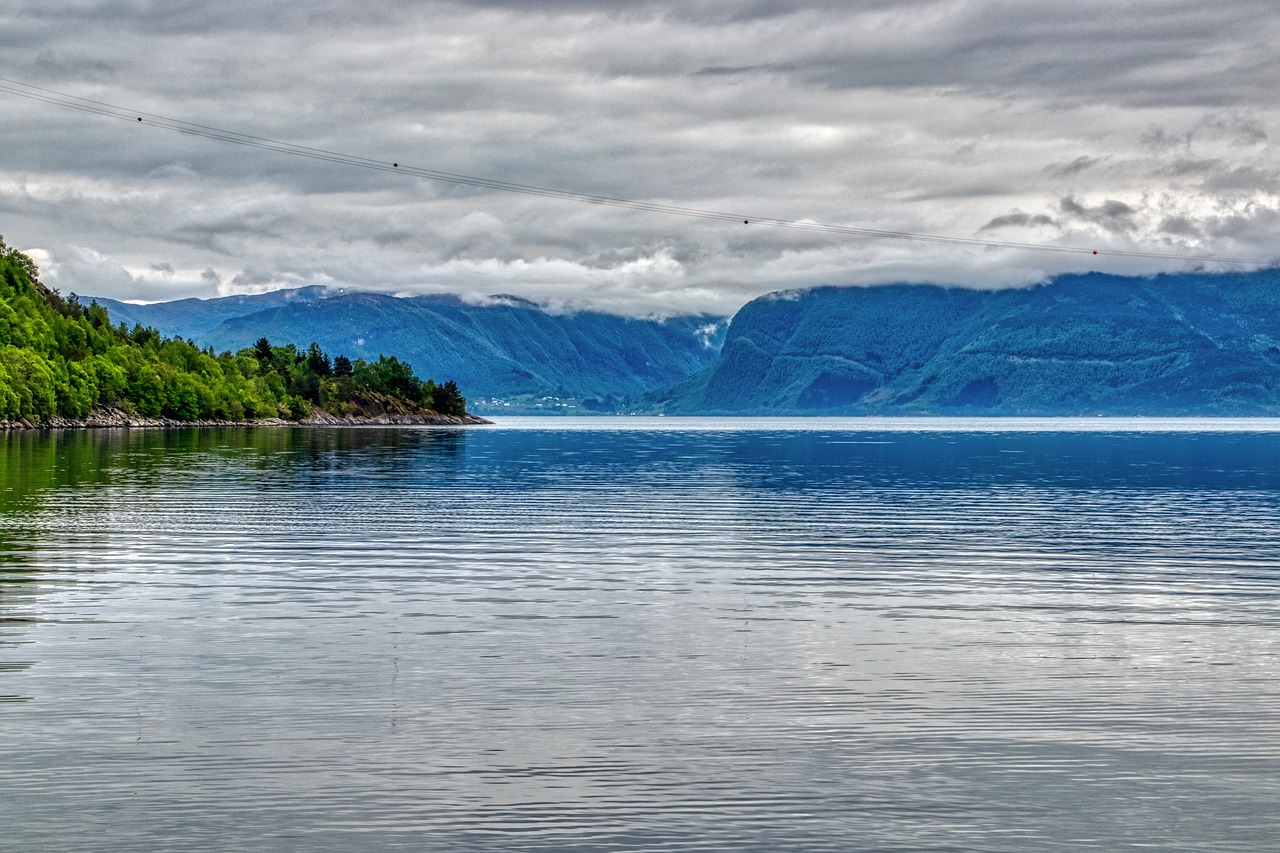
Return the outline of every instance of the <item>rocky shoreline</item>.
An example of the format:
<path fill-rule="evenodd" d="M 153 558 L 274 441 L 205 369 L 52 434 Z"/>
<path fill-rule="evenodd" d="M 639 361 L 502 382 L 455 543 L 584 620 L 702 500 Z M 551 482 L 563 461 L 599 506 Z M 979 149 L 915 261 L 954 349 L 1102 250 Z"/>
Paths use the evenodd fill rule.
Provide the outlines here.
<path fill-rule="evenodd" d="M 0 421 L 0 431 L 41 429 L 46 430 L 54 429 L 153 428 L 169 429 L 176 428 L 291 426 L 323 427 L 424 425 L 445 426 L 484 425 L 492 422 L 474 415 L 454 416 L 431 413 L 414 413 L 380 412 L 366 415 L 338 416 L 317 409 L 297 422 L 274 417 L 250 421 L 205 420 L 187 421 L 131 415 L 117 408 L 95 410 L 84 420 L 56 417 L 36 423 L 23 419 L 15 421 Z"/>

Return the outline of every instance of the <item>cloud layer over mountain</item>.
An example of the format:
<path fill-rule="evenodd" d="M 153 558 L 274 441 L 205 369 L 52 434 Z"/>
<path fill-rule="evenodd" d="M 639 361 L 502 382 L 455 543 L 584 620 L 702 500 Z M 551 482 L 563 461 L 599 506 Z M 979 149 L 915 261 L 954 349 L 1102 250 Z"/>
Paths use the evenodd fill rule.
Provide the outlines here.
<path fill-rule="evenodd" d="M 1280 167 L 1275 148 L 1280 10 L 1272 0 L 1033 3 L 998 0 L 823 2 L 474 2 L 464 3 L 19 0 L 0 9 L 1 76 L 146 112 L 364 157 L 506 181 L 755 216 L 997 240 L 1274 259 L 1280 215 Z M 833 282 L 942 281 L 988 286 L 1023 284 L 1063 271 L 1155 272 L 1185 263 L 870 239 L 685 218 L 483 190 L 227 145 L 0 94 L 7 120 L 0 127 L 0 229 L 12 244 L 34 251 L 50 284 L 68 291 L 155 300 L 321 284 L 402 292 L 512 293 L 548 304 L 642 314 L 731 310 L 766 290 Z"/>

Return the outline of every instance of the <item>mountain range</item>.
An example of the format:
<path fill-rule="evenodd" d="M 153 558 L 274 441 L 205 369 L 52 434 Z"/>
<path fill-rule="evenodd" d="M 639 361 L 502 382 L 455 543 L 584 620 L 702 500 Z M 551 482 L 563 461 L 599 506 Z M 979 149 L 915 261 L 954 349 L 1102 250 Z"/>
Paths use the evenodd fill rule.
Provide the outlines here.
<path fill-rule="evenodd" d="M 734 317 L 716 365 L 653 396 L 670 413 L 730 414 L 1237 415 L 1280 415 L 1280 269 L 1238 274 L 1182 274 L 1140 278 L 1095 274 L 1062 276 L 1036 287 L 987 291 L 928 285 L 827 288 L 771 294 L 748 303 Z"/>
<path fill-rule="evenodd" d="M 743 306 L 729 323 L 708 315 L 645 321 L 592 312 L 554 314 L 516 297 L 494 297 L 478 303 L 453 296 L 398 297 L 312 288 L 255 296 L 137 306 L 100 299 L 114 320 L 153 326 L 220 350 L 251 345 L 258 337 L 302 344 L 315 340 L 326 350 L 355 357 L 382 352 L 396 355 L 438 380 L 455 379 L 483 413 L 485 398 L 550 395 L 580 398 L 628 398 L 626 408 L 680 414 L 1280 415 L 1280 269 L 1241 273 L 1182 273 L 1145 278 L 1095 274 L 1061 276 L 1034 287 L 988 290 L 917 284 L 817 288 L 768 294 Z"/>
<path fill-rule="evenodd" d="M 441 382 L 454 379 L 467 395 L 473 411 L 488 411 L 513 398 L 573 398 L 608 407 L 599 401 L 640 399 L 647 390 L 679 381 L 713 364 L 728 321 L 703 314 L 659 320 L 629 318 L 596 312 L 556 314 L 518 297 L 497 296 L 474 302 L 450 295 L 407 297 L 312 287 L 259 295 L 135 305 L 97 297 L 115 322 L 152 326 L 217 351 L 241 349 L 266 336 L 272 343 L 318 344 L 327 351 L 354 359 L 390 354 L 409 362 L 419 373 Z"/>

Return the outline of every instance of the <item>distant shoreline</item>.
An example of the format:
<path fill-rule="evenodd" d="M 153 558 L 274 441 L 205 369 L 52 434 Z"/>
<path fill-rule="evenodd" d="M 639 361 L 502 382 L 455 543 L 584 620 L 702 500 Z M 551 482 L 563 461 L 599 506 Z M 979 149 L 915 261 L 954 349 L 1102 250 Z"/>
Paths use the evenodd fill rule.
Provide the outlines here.
<path fill-rule="evenodd" d="M 118 408 L 94 411 L 86 419 L 72 419 L 57 417 L 38 422 L 21 419 L 14 421 L 0 421 L 0 431 L 52 430 L 59 429 L 164 429 L 230 427 L 287 427 L 294 426 L 317 427 L 380 426 L 456 426 L 489 425 L 492 421 L 470 414 L 459 416 L 434 414 L 382 413 L 374 415 L 338 416 L 319 410 L 297 421 L 275 418 L 236 421 L 211 419 L 189 421 L 166 418 L 151 418 L 129 414 Z"/>

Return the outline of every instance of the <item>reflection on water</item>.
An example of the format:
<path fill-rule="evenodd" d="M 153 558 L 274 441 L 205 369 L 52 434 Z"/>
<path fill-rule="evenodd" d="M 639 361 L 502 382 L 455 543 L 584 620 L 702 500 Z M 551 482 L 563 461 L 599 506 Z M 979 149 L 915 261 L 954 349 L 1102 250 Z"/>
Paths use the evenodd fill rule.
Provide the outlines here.
<path fill-rule="evenodd" d="M 850 422 L 747 424 L 709 420 L 642 424 L 520 422 L 482 429 L 124 431 L 0 436 L 0 825 L 14 850 L 653 849 L 1018 850 L 1051 848 L 1269 850 L 1280 836 L 1280 661 L 1280 432 L 1183 432 L 905 429 Z"/>

